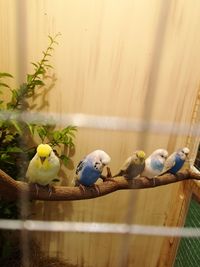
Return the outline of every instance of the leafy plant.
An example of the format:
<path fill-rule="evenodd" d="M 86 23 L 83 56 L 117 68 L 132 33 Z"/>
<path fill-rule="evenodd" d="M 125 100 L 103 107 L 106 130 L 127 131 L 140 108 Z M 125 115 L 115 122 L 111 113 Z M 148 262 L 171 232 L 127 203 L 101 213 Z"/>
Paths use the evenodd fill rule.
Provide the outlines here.
<path fill-rule="evenodd" d="M 10 73 L 0 72 L 0 96 L 4 96 L 10 92 L 10 97 L 7 102 L 0 97 L 0 169 L 2 169 L 12 177 L 17 180 L 24 178 L 27 168 L 29 162 L 35 153 L 37 146 L 34 141 L 35 137 L 39 138 L 40 142 L 49 143 L 54 149 L 58 149 L 57 154 L 62 162 L 67 165 L 70 158 L 70 151 L 74 146 L 74 142 L 76 127 L 70 125 L 62 129 L 56 129 L 56 124 L 52 122 L 51 124 L 47 123 L 30 123 L 23 120 L 22 113 L 30 110 L 28 100 L 33 97 L 34 97 L 36 92 L 41 92 L 45 87 L 45 76 L 50 68 L 53 68 L 48 60 L 51 58 L 58 35 L 54 37 L 49 36 L 49 44 L 47 48 L 43 53 L 42 59 L 36 63 L 32 63 L 34 70 L 32 74 L 27 74 L 25 82 L 21 84 L 18 88 L 12 89 L 9 85 L 7 81 L 14 78 Z M 0 218 L 15 219 L 20 217 L 20 210 L 18 207 L 18 203 L 5 200 L 0 198 Z M 11 252 L 10 231 L 0 231 L 0 256 L 1 259 L 8 258 Z M 68 151 L 68 154 L 64 153 L 63 150 Z"/>
<path fill-rule="evenodd" d="M 37 91 L 41 92 L 45 87 L 45 76 L 50 68 L 53 68 L 49 61 L 52 55 L 54 47 L 57 42 L 58 34 L 54 37 L 49 36 L 49 44 L 47 48 L 43 53 L 42 59 L 36 63 L 32 63 L 34 70 L 32 74 L 27 74 L 26 78 L 26 82 L 22 83 L 18 88 L 13 89 L 9 86 L 8 81 L 9 79 L 13 79 L 13 77 L 10 73 L 2 72 L 0 74 L 0 95 L 8 94 L 8 89 L 10 92 L 10 97 L 7 102 L 0 98 L 0 168 L 7 172 L 12 177 L 15 179 L 24 179 L 28 163 L 35 153 L 37 146 L 34 141 L 34 137 L 39 138 L 40 142 L 49 143 L 54 149 L 58 150 L 57 154 L 61 161 L 66 165 L 70 159 L 70 155 L 69 151 L 74 148 L 74 143 L 75 133 L 77 129 L 76 127 L 70 125 L 62 129 L 57 129 L 56 124 L 52 122 L 44 123 L 31 123 L 24 121 L 22 115 L 24 111 L 29 111 L 29 107 L 28 100 L 34 96 Z M 19 214 L 17 212 L 13 212 L 13 206 L 6 205 L 2 200 L 0 203 L 0 218 L 17 218 Z M 68 151 L 68 155 L 62 151 Z"/>

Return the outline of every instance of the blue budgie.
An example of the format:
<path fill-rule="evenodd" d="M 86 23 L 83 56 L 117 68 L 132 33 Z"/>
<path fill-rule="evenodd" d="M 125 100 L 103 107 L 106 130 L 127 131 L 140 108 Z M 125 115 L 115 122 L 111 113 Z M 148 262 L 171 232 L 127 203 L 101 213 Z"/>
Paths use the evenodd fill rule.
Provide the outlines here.
<path fill-rule="evenodd" d="M 93 186 L 98 179 L 99 178 L 101 178 L 101 175 L 105 166 L 108 165 L 111 159 L 109 155 L 105 152 L 102 150 L 95 150 L 89 154 L 84 158 L 80 161 L 76 169 L 75 186 L 80 186 L 78 185 L 87 186 L 85 187 Z"/>
<path fill-rule="evenodd" d="M 180 149 L 179 149 L 175 152 L 170 155 L 167 159 L 165 163 L 165 166 L 163 170 L 162 174 L 166 173 L 170 173 L 175 174 L 180 170 L 185 162 L 186 159 L 190 151 L 187 147 L 185 147 Z"/>
<path fill-rule="evenodd" d="M 148 178 L 152 178 L 156 176 L 157 176 L 162 173 L 164 166 L 166 160 L 168 156 L 168 152 L 164 149 L 156 149 L 145 161 L 145 166 L 144 170 L 141 174 L 141 176 L 144 176 Z"/>

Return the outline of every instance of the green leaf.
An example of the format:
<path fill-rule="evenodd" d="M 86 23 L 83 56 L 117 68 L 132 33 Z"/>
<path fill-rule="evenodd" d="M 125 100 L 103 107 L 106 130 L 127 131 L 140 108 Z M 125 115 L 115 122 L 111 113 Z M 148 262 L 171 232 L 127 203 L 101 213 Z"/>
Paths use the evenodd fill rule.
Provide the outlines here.
<path fill-rule="evenodd" d="M 13 147 L 9 147 L 7 150 L 8 153 L 21 153 L 24 151 L 20 148 L 15 146 Z"/>
<path fill-rule="evenodd" d="M 69 134 L 67 135 L 69 135 L 74 138 L 75 138 L 75 134 L 71 131 L 67 133 Z"/>
<path fill-rule="evenodd" d="M 11 122 L 19 134 L 22 135 L 22 132 L 19 122 L 16 121 L 16 120 L 12 120 L 9 122 Z"/>
<path fill-rule="evenodd" d="M 48 37 L 53 44 L 54 40 L 54 39 L 49 35 Z"/>
<path fill-rule="evenodd" d="M 8 134 L 4 137 L 6 138 L 2 141 L 5 142 L 11 142 L 14 138 L 14 136 L 10 134 Z"/>
<path fill-rule="evenodd" d="M 46 53 L 45 56 L 50 56 L 48 57 L 52 56 L 50 53 Z M 42 61 L 47 62 L 50 60 L 45 60 L 45 59 Z"/>
<path fill-rule="evenodd" d="M 66 167 L 69 161 L 69 157 L 65 156 L 67 155 L 61 154 L 63 155 L 59 155 L 61 156 L 59 157 L 64 164 Z"/>
<path fill-rule="evenodd" d="M 29 84 L 32 80 L 34 76 L 30 74 L 27 74 L 27 81 Z"/>
<path fill-rule="evenodd" d="M 53 69 L 53 67 L 51 65 L 47 64 L 45 64 L 45 67 Z"/>
<path fill-rule="evenodd" d="M 61 139 L 62 135 L 59 131 L 55 131 L 53 134 L 53 139 L 57 142 Z"/>
<path fill-rule="evenodd" d="M 44 67 L 40 67 L 35 73 L 35 77 L 38 78 L 39 75 L 43 75 L 47 72 L 46 71 Z"/>
<path fill-rule="evenodd" d="M 36 69 L 37 69 L 39 65 L 37 63 L 31 62 L 31 63 L 35 68 Z"/>
<path fill-rule="evenodd" d="M 4 153 L 4 154 L 1 155 L 0 160 L 5 161 L 9 158 L 10 158 L 10 156 Z"/>
<path fill-rule="evenodd" d="M 33 134 L 34 136 L 35 130 L 35 125 L 33 124 L 28 124 L 27 122 L 27 125 L 32 136 Z"/>
<path fill-rule="evenodd" d="M 28 84 L 26 83 L 22 83 L 24 84 L 21 84 L 19 89 L 18 90 L 18 96 L 21 95 L 19 96 L 26 94 L 28 91 Z"/>
<path fill-rule="evenodd" d="M 10 74 L 5 72 L 0 72 L 0 78 L 5 77 L 9 77 L 13 78 L 14 77 Z"/>
<path fill-rule="evenodd" d="M 41 126 L 37 128 L 37 132 L 42 141 L 44 141 L 44 140 L 47 135 L 47 130 L 42 126 Z"/>
<path fill-rule="evenodd" d="M 4 87 L 11 88 L 5 83 L 0 82 L 0 87 Z"/>
<path fill-rule="evenodd" d="M 12 95 L 13 99 L 16 99 L 18 96 L 18 91 L 14 89 L 12 91 Z"/>
<path fill-rule="evenodd" d="M 41 80 L 35 80 L 33 81 L 34 85 L 41 85 L 42 86 L 46 84 Z"/>

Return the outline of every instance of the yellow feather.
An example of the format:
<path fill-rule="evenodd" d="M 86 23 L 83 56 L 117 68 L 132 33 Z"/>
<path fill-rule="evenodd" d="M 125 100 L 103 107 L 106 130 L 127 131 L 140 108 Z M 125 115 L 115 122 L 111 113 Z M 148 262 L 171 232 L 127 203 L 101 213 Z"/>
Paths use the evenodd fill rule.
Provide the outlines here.
<path fill-rule="evenodd" d="M 52 148 L 47 144 L 40 144 L 37 148 L 37 153 L 39 157 L 45 157 L 49 156 L 51 151 L 52 151 Z"/>
<path fill-rule="evenodd" d="M 146 156 L 144 151 L 140 150 L 142 151 L 138 151 L 137 154 L 137 156 L 140 158 L 145 158 L 145 156 Z"/>

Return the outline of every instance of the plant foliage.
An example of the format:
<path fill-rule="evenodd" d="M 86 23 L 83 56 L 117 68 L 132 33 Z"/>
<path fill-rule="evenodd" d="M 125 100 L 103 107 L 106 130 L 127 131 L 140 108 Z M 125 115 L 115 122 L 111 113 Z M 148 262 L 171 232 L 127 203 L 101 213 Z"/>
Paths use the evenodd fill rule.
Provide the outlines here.
<path fill-rule="evenodd" d="M 0 96 L 0 168 L 7 172 L 12 177 L 18 180 L 24 178 L 27 168 L 29 162 L 35 153 L 37 145 L 34 142 L 35 137 L 40 140 L 39 143 L 49 143 L 54 149 L 58 150 L 57 155 L 66 166 L 70 158 L 69 154 L 63 153 L 64 149 L 69 152 L 74 146 L 74 142 L 76 127 L 70 125 L 62 129 L 56 129 L 55 123 L 29 123 L 20 118 L 24 111 L 29 111 L 28 100 L 34 96 L 36 92 L 41 91 L 45 88 L 45 76 L 50 68 L 53 68 L 50 61 L 58 35 L 58 34 L 54 37 L 49 36 L 49 44 L 47 48 L 43 53 L 42 59 L 36 63 L 32 63 L 34 70 L 32 74 L 27 74 L 25 82 L 15 89 L 11 88 L 8 83 L 9 79 L 13 79 L 13 77 L 10 73 L 2 72 L 0 74 L 0 92 L 1 96 L 8 95 L 8 89 L 10 92 L 10 98 L 5 102 Z M 17 211 L 18 210 L 16 205 L 6 203 L 5 201 L 1 200 L 0 205 L 0 218 L 17 218 L 19 215 Z"/>

